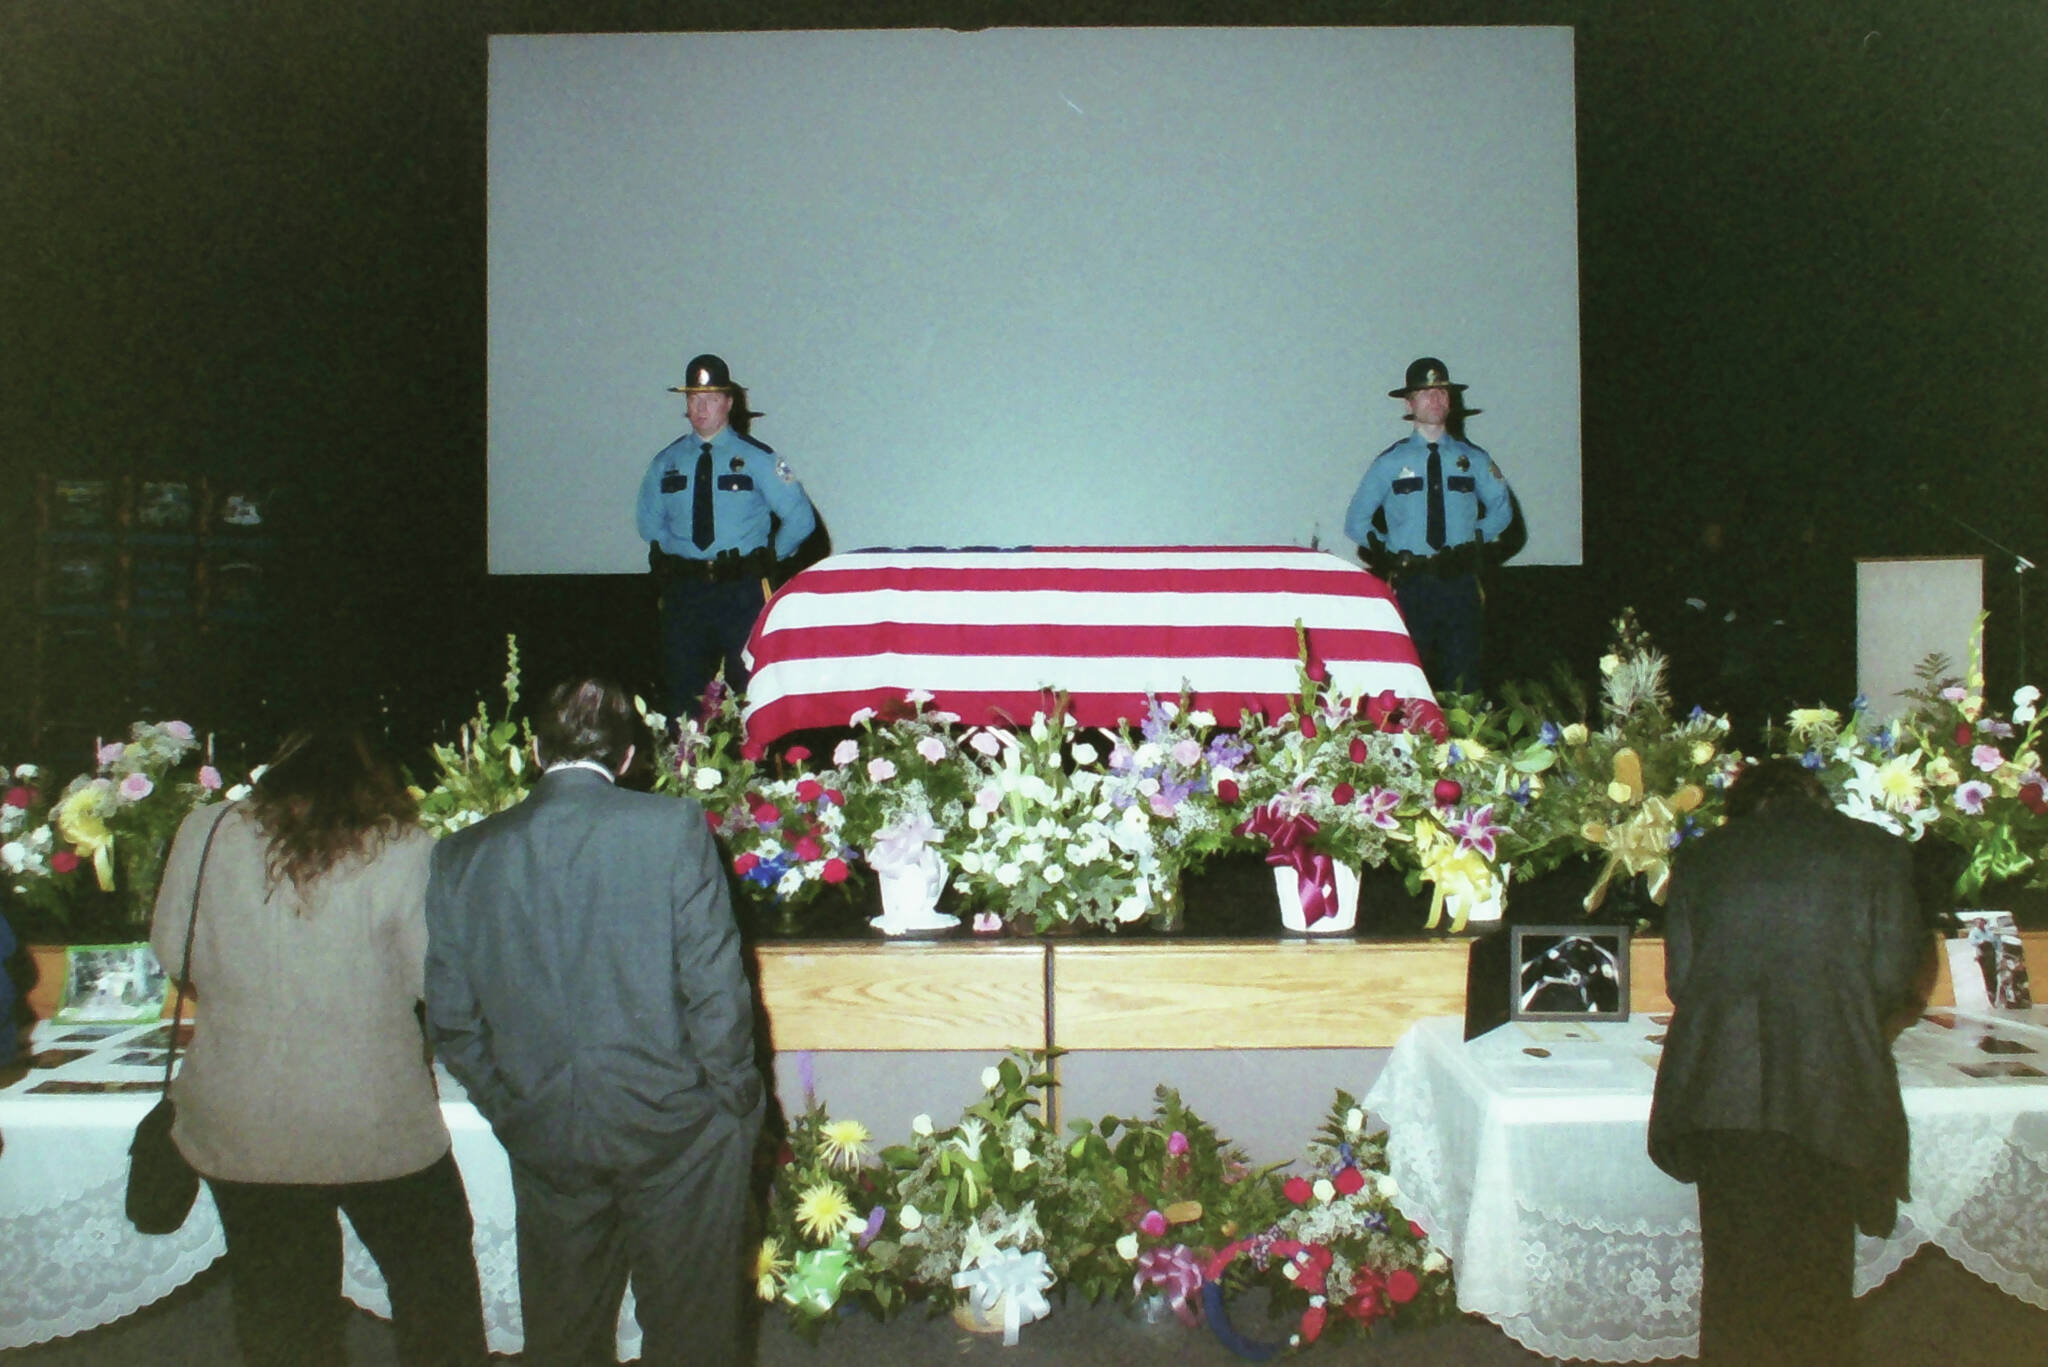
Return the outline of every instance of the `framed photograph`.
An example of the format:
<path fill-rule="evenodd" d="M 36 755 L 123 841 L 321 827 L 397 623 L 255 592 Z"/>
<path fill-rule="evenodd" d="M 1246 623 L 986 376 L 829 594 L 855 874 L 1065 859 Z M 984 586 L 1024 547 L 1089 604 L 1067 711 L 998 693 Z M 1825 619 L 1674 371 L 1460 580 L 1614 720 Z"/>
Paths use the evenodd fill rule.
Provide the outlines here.
<path fill-rule="evenodd" d="M 1624 925 L 1517 925 L 1510 927 L 1509 1018 L 1520 1021 L 1626 1021 L 1630 1015 L 1629 966 L 1630 929 Z"/>
<path fill-rule="evenodd" d="M 145 481 L 140 484 L 135 504 L 135 522 L 139 528 L 152 532 L 184 532 L 192 529 L 194 518 L 193 493 L 191 484 L 181 481 Z"/>
<path fill-rule="evenodd" d="M 65 977 L 59 1002 L 52 1019 L 56 1024 L 108 1023 L 146 1023 L 160 1020 L 166 1008 L 169 979 L 147 943 L 101 945 L 67 946 Z"/>
<path fill-rule="evenodd" d="M 1959 909 L 1954 913 L 1961 932 L 1948 940 L 1946 944 L 1956 1005 L 1968 1009 L 2027 1009 L 2032 1003 L 2023 943 L 2012 914 L 2007 910 Z"/>
<path fill-rule="evenodd" d="M 63 530 L 106 530 L 113 525 L 113 487 L 111 481 L 104 479 L 58 479 L 51 482 L 48 509 L 50 526 Z"/>

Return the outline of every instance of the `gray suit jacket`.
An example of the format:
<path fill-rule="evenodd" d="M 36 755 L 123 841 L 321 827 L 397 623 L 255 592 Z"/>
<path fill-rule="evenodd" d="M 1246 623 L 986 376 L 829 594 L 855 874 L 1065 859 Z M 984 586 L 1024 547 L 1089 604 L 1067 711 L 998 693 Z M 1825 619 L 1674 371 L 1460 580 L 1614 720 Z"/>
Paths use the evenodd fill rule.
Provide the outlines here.
<path fill-rule="evenodd" d="M 1674 867 L 1665 934 L 1667 986 L 1675 1011 L 1665 1042 L 1649 1129 L 1650 1157 L 1679 1180 L 1694 1180 L 1700 1146 L 1719 1130 L 1776 1131 L 1855 1171 L 1863 1187 L 1859 1223 L 1889 1228 L 1893 1201 L 1906 1196 L 1908 1137 L 1887 1024 L 1914 1006 L 1919 966 L 1934 947 L 1914 897 L 1911 848 L 1904 841 L 1829 809 L 1779 802 L 1737 820 L 1685 848 Z"/>
<path fill-rule="evenodd" d="M 567 1186 L 674 1158 L 715 1118 L 751 1118 L 765 1095 L 752 1044 L 752 1003 L 720 858 L 697 802 L 618 789 L 595 771 L 564 769 L 547 774 L 521 805 L 446 838 L 435 849 L 427 891 L 426 1020 L 437 1050 L 514 1157 Z"/>

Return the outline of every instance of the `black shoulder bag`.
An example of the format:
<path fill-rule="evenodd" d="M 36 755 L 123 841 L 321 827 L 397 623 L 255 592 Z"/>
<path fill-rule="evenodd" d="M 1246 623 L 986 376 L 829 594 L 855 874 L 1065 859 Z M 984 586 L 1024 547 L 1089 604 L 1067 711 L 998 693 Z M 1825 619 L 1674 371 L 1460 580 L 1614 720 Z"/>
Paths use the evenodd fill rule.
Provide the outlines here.
<path fill-rule="evenodd" d="M 139 1123 L 130 1147 L 130 1162 L 125 1201 L 125 1215 L 140 1233 L 156 1235 L 174 1233 L 182 1226 L 197 1196 L 199 1176 L 172 1141 L 175 1106 L 169 1092 L 176 1055 L 203 876 L 213 840 L 226 816 L 225 812 L 209 829 L 195 879 L 166 1057 L 162 1098 Z"/>

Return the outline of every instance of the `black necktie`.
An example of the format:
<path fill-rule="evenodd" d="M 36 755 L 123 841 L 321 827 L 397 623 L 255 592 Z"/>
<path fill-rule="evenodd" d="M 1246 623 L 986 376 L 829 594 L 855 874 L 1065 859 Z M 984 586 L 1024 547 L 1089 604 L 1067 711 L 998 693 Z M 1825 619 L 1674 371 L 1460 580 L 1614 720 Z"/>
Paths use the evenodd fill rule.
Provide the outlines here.
<path fill-rule="evenodd" d="M 1446 544 L 1445 509 L 1443 491 L 1442 465 L 1437 443 L 1427 443 L 1429 455 L 1427 475 L 1427 515 L 1426 538 L 1433 551 L 1441 551 Z"/>
<path fill-rule="evenodd" d="M 700 550 L 709 548 L 715 536 L 712 482 L 712 448 L 710 442 L 702 442 L 695 470 L 692 517 L 692 540 Z M 1436 510 L 1433 526 L 1441 530 L 1440 499 L 1431 504 Z"/>

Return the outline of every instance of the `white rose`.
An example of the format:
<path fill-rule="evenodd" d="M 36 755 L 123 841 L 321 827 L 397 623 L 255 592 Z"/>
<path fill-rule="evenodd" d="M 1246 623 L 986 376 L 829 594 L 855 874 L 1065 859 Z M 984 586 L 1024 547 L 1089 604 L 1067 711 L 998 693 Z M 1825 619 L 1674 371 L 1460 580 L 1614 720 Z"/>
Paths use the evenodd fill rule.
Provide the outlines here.
<path fill-rule="evenodd" d="M 722 776 L 719 770 L 710 766 L 704 766 L 696 770 L 694 777 L 694 787 L 701 792 L 709 792 L 719 787 L 722 781 Z"/>
<path fill-rule="evenodd" d="M 1049 732 L 1042 714 L 1035 716 L 1029 729 L 1029 733 L 1034 741 L 1042 743 L 1048 740 Z"/>
<path fill-rule="evenodd" d="M 839 742 L 833 751 L 832 762 L 836 767 L 844 767 L 853 763 L 859 757 L 859 746 L 857 741 L 849 738 Z"/>
<path fill-rule="evenodd" d="M 979 831 L 987 828 L 990 819 L 988 812 L 977 807 L 969 811 L 967 819 L 971 829 Z"/>
<path fill-rule="evenodd" d="M 981 1076 L 981 1084 L 985 1091 L 993 1091 L 997 1089 L 1001 1081 L 1000 1069 L 993 1064 L 983 1069 Z"/>
<path fill-rule="evenodd" d="M 914 1205 L 906 1204 L 899 1210 L 898 1219 L 900 1227 L 906 1231 L 915 1231 L 922 1227 L 923 1217 L 921 1213 Z"/>
<path fill-rule="evenodd" d="M 1336 1193 L 1332 1182 L 1327 1178 L 1318 1178 L 1312 1187 L 1312 1193 L 1318 1201 L 1327 1202 L 1333 1199 Z"/>
<path fill-rule="evenodd" d="M 1057 884 L 1063 881 L 1065 874 L 1063 868 L 1056 864 L 1048 864 L 1041 871 L 1042 876 L 1048 884 Z"/>
<path fill-rule="evenodd" d="M 9 872 L 18 873 L 23 871 L 26 865 L 27 851 L 20 841 L 12 841 L 0 846 L 0 862 Z"/>
<path fill-rule="evenodd" d="M 1365 1113 L 1362 1108 L 1354 1107 L 1347 1111 L 1344 1122 L 1346 1134 L 1357 1135 L 1362 1131 L 1365 1119 Z"/>
<path fill-rule="evenodd" d="M 1380 1198 L 1391 1201 L 1398 1197 L 1400 1189 L 1394 1178 L 1390 1174 L 1383 1173 L 1375 1175 L 1375 1191 Z"/>
<path fill-rule="evenodd" d="M 1020 1146 L 1014 1149 L 1011 1156 L 1013 1172 L 1022 1173 L 1031 1166 L 1034 1160 L 1028 1149 Z"/>
<path fill-rule="evenodd" d="M 1095 746 L 1086 742 L 1077 742 L 1072 748 L 1072 754 L 1076 763 L 1082 765 L 1093 765 L 1100 755 Z"/>
<path fill-rule="evenodd" d="M 929 1137 L 933 1132 L 933 1123 L 929 1113 L 921 1113 L 914 1117 L 911 1123 L 911 1128 L 914 1134 L 924 1137 Z M 914 1211 L 914 1207 L 906 1207 L 907 1211 Z"/>
<path fill-rule="evenodd" d="M 1214 714 L 1206 710 L 1196 710 L 1189 713 L 1188 722 L 1193 727 L 1204 730 L 1214 727 L 1216 723 L 1216 718 Z"/>
<path fill-rule="evenodd" d="M 1007 888 L 1016 886 L 1022 881 L 1022 869 L 1016 864 L 1007 862 L 998 866 L 994 872 L 994 876 L 999 885 Z"/>
<path fill-rule="evenodd" d="M 1448 1265 L 1448 1258 L 1439 1250 L 1432 1247 L 1425 1256 L 1421 1266 L 1424 1273 L 1435 1273 L 1443 1271 Z"/>
<path fill-rule="evenodd" d="M 1128 1261 L 1133 1261 L 1137 1258 L 1139 1251 L 1139 1240 L 1135 1231 L 1124 1235 L 1117 1240 L 1115 1246 L 1119 1255 Z"/>

